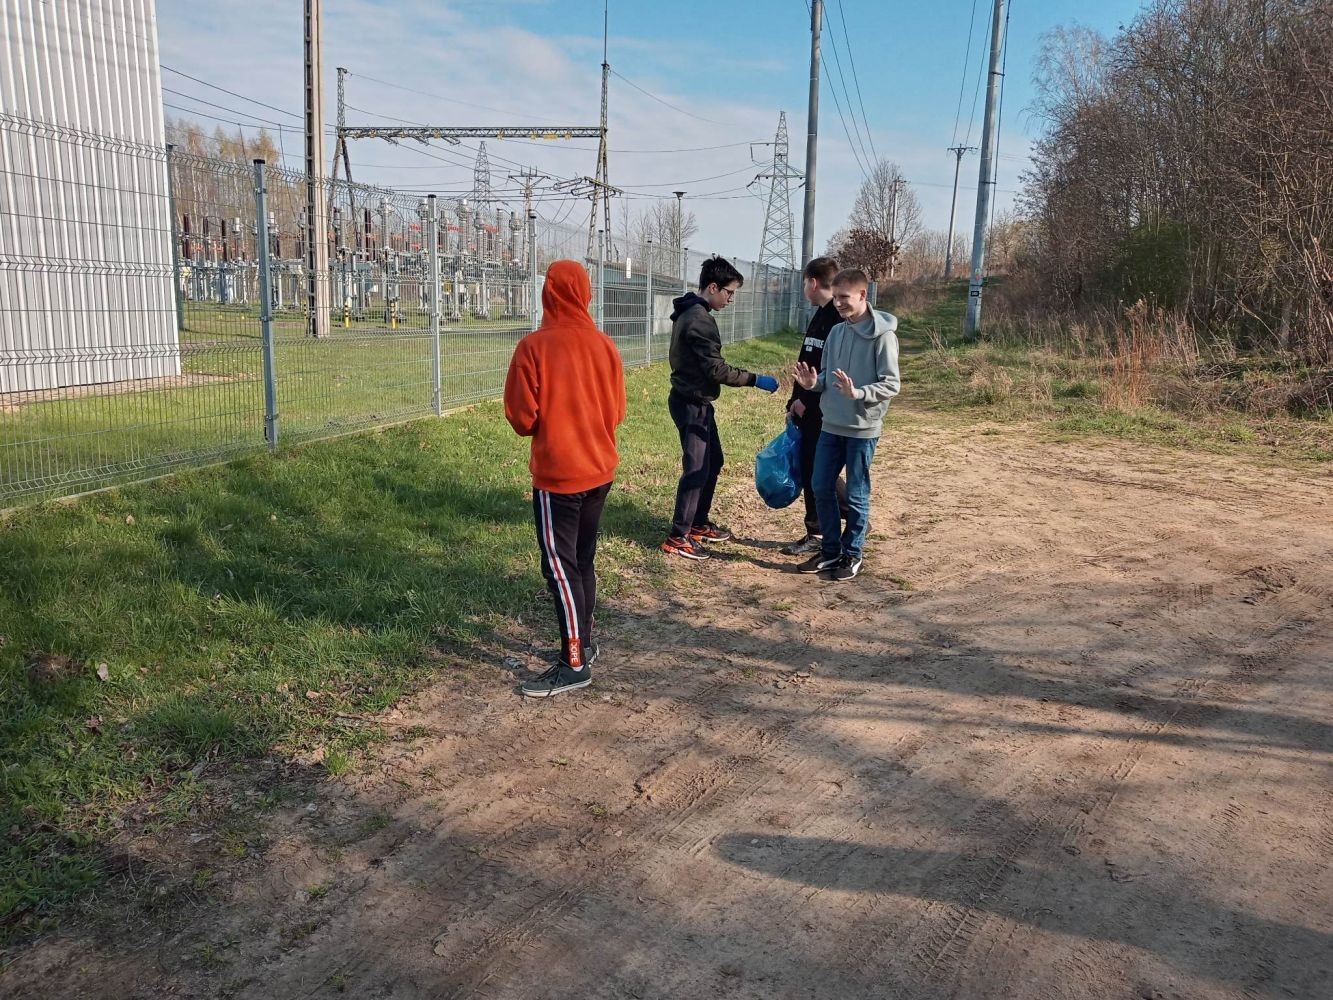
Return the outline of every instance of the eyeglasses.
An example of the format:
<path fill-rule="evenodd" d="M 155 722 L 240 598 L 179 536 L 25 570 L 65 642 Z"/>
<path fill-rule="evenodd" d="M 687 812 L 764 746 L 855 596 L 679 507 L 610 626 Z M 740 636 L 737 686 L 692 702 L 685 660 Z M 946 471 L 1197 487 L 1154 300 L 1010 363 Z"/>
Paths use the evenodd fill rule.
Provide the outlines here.
<path fill-rule="evenodd" d="M 734 299 L 734 298 L 737 293 L 738 289 L 734 288 L 721 288 L 720 291 L 726 294 L 728 300 Z"/>

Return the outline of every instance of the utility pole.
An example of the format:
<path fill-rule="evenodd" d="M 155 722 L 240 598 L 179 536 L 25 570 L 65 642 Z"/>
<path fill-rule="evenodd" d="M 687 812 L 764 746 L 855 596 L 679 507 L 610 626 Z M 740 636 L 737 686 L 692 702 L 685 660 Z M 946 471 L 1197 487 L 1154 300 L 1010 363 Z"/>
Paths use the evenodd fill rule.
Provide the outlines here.
<path fill-rule="evenodd" d="M 534 167 L 522 167 L 518 174 L 509 174 L 506 179 L 520 183 L 523 194 L 525 218 L 532 215 L 532 197 L 536 184 L 540 181 L 550 179 L 545 175 L 540 174 Z"/>
<path fill-rule="evenodd" d="M 952 275 L 953 251 L 953 245 L 957 195 L 961 164 L 961 160 L 967 152 L 976 151 L 976 147 L 956 146 L 948 150 L 956 155 L 956 164 L 947 243 L 946 248 L 946 258 L 943 278 L 947 281 Z"/>
<path fill-rule="evenodd" d="M 890 219 L 890 245 L 889 278 L 895 277 L 897 259 L 899 255 L 899 247 L 897 239 L 897 210 L 899 194 L 906 183 L 905 179 L 896 175 L 891 184 Z"/>
<path fill-rule="evenodd" d="M 314 337 L 327 336 L 329 315 L 327 202 L 323 196 L 325 173 L 322 64 L 322 0 L 305 0 L 305 170 L 307 229 L 306 247 L 308 332 Z"/>
<path fill-rule="evenodd" d="M 984 281 L 985 240 L 995 182 L 995 154 L 998 101 L 1002 74 L 1002 54 L 1005 38 L 1005 0 L 994 0 L 987 93 L 982 141 L 976 215 L 972 250 L 968 300 L 964 335 L 971 340 L 979 336 L 982 298 Z"/>
<path fill-rule="evenodd" d="M 811 44 L 810 77 L 808 104 L 804 204 L 802 242 L 800 263 L 802 267 L 814 257 L 814 241 L 818 123 L 820 72 L 820 35 L 822 24 L 822 0 L 811 0 Z"/>

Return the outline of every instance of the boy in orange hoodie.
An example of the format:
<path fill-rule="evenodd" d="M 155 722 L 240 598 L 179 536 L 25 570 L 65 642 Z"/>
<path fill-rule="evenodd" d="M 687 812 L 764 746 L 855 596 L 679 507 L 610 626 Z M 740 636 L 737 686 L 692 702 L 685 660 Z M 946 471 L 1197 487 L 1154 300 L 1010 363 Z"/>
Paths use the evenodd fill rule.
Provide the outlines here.
<path fill-rule="evenodd" d="M 614 342 L 595 325 L 588 310 L 592 295 L 590 279 L 582 264 L 563 259 L 550 264 L 542 294 L 543 325 L 519 341 L 511 360 L 504 392 L 505 416 L 518 435 L 532 438 L 530 469 L 542 572 L 553 595 L 561 637 L 561 654 L 552 668 L 521 686 L 521 694 L 531 697 L 546 697 L 588 686 L 598 649 L 590 634 L 596 599 L 595 556 L 600 519 L 618 462 L 615 431 L 627 413 L 622 361 Z"/>

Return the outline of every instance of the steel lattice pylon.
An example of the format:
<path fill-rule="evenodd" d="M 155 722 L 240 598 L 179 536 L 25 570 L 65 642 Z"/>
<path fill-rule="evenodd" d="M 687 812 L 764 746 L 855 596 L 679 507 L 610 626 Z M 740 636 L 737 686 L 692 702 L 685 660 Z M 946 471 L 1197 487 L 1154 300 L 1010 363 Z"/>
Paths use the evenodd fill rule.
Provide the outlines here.
<path fill-rule="evenodd" d="M 474 184 L 472 196 L 473 203 L 479 211 L 485 206 L 489 205 L 492 200 L 491 175 L 485 141 L 481 141 L 474 167 Z"/>
<path fill-rule="evenodd" d="M 756 176 L 755 181 L 768 181 L 768 194 L 763 234 L 758 264 L 795 270 L 794 224 L 790 203 L 790 181 L 802 179 L 803 174 L 788 163 L 788 133 L 785 112 L 781 112 L 773 146 L 773 159 L 767 171 Z"/>

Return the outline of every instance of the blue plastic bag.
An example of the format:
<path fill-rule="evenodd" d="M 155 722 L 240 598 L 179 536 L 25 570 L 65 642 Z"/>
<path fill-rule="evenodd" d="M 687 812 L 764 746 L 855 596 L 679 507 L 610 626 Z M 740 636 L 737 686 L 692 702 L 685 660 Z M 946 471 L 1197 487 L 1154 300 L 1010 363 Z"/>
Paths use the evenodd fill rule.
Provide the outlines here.
<path fill-rule="evenodd" d="M 801 430 L 789 421 L 783 432 L 772 440 L 755 458 L 755 480 L 757 491 L 768 506 L 775 509 L 788 508 L 801 494 Z"/>

